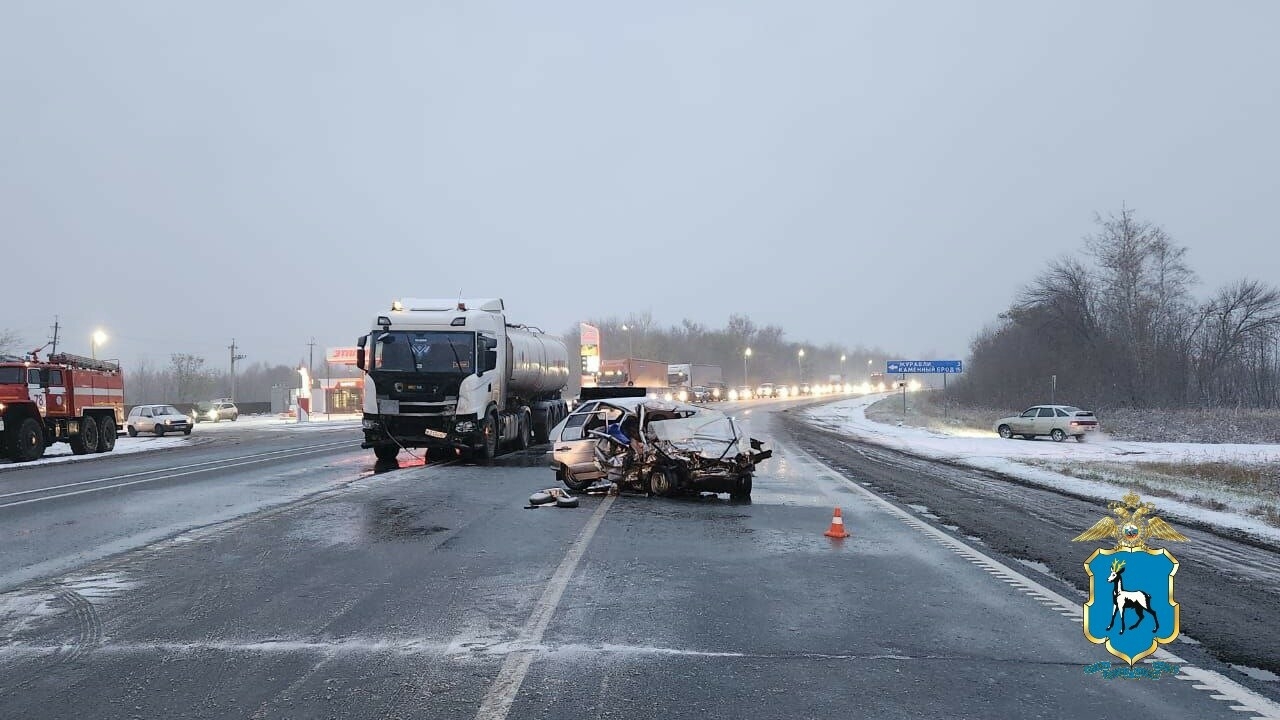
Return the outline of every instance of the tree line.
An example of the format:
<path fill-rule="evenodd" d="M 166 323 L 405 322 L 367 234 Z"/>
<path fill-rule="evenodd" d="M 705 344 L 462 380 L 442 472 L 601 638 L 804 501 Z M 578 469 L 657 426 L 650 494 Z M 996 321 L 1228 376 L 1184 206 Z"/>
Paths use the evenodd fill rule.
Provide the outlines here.
<path fill-rule="evenodd" d="M 1164 229 L 1140 218 L 1128 208 L 1095 219 L 1096 230 L 1084 238 L 1080 256 L 1057 258 L 1017 294 L 1011 307 L 972 341 L 970 363 L 955 390 L 958 400 L 984 405 L 1017 406 L 1047 401 L 1051 392 L 1058 401 L 1097 408 L 1280 407 L 1280 289 L 1261 280 L 1242 278 L 1199 297 L 1193 292 L 1199 281 L 1187 258 L 1187 248 L 1176 243 Z"/>
<path fill-rule="evenodd" d="M 748 384 L 754 386 L 764 382 L 795 384 L 801 382 L 827 383 L 829 376 L 843 374 L 848 382 L 859 383 L 866 381 L 871 370 L 882 371 L 888 354 L 880 349 L 860 345 L 844 346 L 836 343 L 814 344 L 787 339 L 784 329 L 775 325 L 758 325 L 745 315 L 732 314 L 723 328 L 710 327 L 685 318 L 679 325 L 660 326 L 648 312 L 619 317 L 598 318 L 587 321 L 600 330 L 602 360 L 618 360 L 630 357 L 672 363 L 701 363 L 721 366 L 726 383 L 734 386 Z M 575 371 L 570 374 L 577 380 L 576 364 L 580 351 L 579 328 L 575 327 L 563 333 Z"/>

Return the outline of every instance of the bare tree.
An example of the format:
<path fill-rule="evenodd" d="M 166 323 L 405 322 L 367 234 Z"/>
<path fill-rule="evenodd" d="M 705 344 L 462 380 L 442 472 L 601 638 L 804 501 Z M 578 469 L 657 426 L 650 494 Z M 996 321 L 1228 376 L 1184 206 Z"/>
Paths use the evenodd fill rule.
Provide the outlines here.
<path fill-rule="evenodd" d="M 21 338 L 17 332 L 9 329 L 0 329 L 0 354 L 20 353 L 22 351 L 21 342 Z"/>

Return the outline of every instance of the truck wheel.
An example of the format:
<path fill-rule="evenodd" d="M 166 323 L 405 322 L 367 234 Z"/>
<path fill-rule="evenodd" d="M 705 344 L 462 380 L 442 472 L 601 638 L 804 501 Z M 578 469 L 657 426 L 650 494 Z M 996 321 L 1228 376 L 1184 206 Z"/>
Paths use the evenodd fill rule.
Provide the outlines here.
<path fill-rule="evenodd" d="M 744 472 L 738 478 L 733 489 L 730 494 L 731 500 L 749 500 L 752 491 L 753 475 L 749 472 Z"/>
<path fill-rule="evenodd" d="M 521 450 L 527 450 L 531 444 L 531 434 L 532 430 L 531 426 L 532 418 L 530 412 L 526 410 L 521 412 L 518 422 L 518 436 L 515 445 L 516 449 Z"/>
<path fill-rule="evenodd" d="M 374 447 L 374 454 L 378 460 L 387 461 L 394 460 L 397 458 L 400 448 L 396 445 L 379 445 Z"/>
<path fill-rule="evenodd" d="M 79 433 L 71 438 L 69 443 L 74 454 L 79 455 L 99 452 L 99 432 L 98 425 L 92 416 L 82 416 Z"/>
<path fill-rule="evenodd" d="M 31 418 L 27 418 L 19 425 L 14 437 L 13 456 L 15 460 L 22 462 L 34 461 L 42 457 L 45 447 L 43 432 L 38 422 Z"/>
<path fill-rule="evenodd" d="M 102 415 L 98 422 L 99 428 L 99 446 L 98 451 L 103 453 L 113 451 L 116 445 L 117 433 L 117 429 L 114 418 L 109 415 Z"/>
<path fill-rule="evenodd" d="M 483 444 L 481 448 L 480 456 L 483 461 L 491 461 L 497 456 L 499 431 L 497 418 L 494 413 L 490 412 L 486 417 L 482 425 L 481 432 Z"/>

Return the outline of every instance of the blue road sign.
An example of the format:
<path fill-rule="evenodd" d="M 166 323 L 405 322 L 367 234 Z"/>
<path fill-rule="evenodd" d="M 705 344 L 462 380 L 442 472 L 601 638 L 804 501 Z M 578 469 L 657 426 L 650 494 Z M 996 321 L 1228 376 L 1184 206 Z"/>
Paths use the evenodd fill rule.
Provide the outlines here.
<path fill-rule="evenodd" d="M 886 361 L 886 374 L 957 374 L 962 372 L 962 361 L 958 360 L 904 361 Z"/>

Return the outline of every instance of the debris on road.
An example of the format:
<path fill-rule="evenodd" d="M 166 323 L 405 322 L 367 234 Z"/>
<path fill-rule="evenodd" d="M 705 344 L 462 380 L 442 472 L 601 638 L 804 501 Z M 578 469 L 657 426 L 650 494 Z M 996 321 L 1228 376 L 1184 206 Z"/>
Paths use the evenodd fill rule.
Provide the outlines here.
<path fill-rule="evenodd" d="M 525 506 L 526 509 L 534 509 L 541 506 L 553 504 L 557 507 L 566 508 L 575 508 L 579 506 L 579 500 L 561 488 L 548 488 L 548 489 L 533 493 L 529 499 L 529 505 Z"/>

